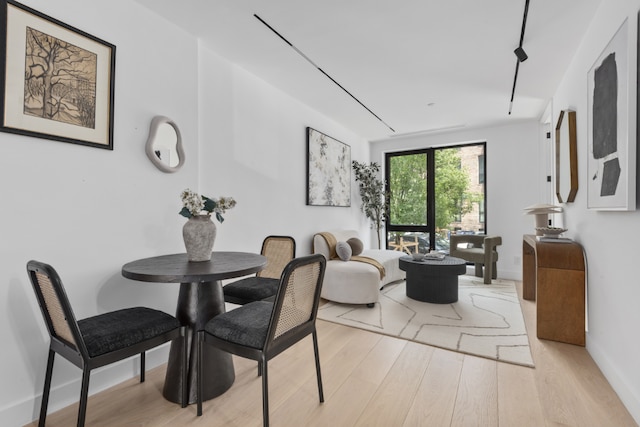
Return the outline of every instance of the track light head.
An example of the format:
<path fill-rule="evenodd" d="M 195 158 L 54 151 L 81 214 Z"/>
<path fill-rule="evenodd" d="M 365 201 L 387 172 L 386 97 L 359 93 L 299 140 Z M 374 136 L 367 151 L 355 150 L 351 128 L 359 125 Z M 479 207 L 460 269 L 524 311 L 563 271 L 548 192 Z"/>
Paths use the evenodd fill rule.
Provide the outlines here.
<path fill-rule="evenodd" d="M 514 50 L 514 52 L 517 57 L 519 61 L 519 62 L 523 62 L 528 59 L 528 56 L 522 47 L 520 46 Z"/>

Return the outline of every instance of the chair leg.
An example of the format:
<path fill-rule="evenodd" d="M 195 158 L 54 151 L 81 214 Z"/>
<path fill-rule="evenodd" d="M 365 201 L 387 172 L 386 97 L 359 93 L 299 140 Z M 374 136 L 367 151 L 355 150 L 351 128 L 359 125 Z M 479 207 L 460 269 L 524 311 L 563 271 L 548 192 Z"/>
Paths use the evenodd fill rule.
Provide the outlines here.
<path fill-rule="evenodd" d="M 314 348 L 314 352 L 316 368 L 318 385 L 319 397 L 320 402 L 324 402 L 323 390 L 321 372 L 319 353 L 317 337 L 317 333 L 315 330 L 312 332 L 312 336 Z"/>
<path fill-rule="evenodd" d="M 182 349 L 182 391 L 182 400 L 181 408 L 187 407 L 188 403 L 188 364 L 187 327 L 182 325 L 181 338 L 183 344 Z"/>
<path fill-rule="evenodd" d="M 88 397 L 88 393 L 90 373 L 90 369 L 86 365 L 83 369 L 82 381 L 80 401 L 79 406 L 79 411 L 78 418 L 77 427 L 84 427 L 85 422 L 86 412 Z"/>
<path fill-rule="evenodd" d="M 484 281 L 483 279 L 484 284 L 491 284 L 491 280 L 493 273 L 492 274 L 493 268 L 491 267 L 493 267 L 492 263 L 489 263 L 485 265 L 484 270 L 484 277 L 483 275 Z"/>
<path fill-rule="evenodd" d="M 140 357 L 140 383 L 141 383 L 145 382 L 145 352 L 141 352 Z"/>
<path fill-rule="evenodd" d="M 197 388 L 196 392 L 197 396 L 197 416 L 202 416 L 202 395 L 203 371 L 201 362 L 203 359 L 204 331 L 198 331 L 196 339 L 197 339 L 197 357 L 196 361 L 197 371 Z"/>
<path fill-rule="evenodd" d="M 263 427 L 269 427 L 269 414 L 268 391 L 268 383 L 267 362 L 266 358 L 263 354 L 260 363 L 262 367 L 262 383 L 263 405 Z"/>
<path fill-rule="evenodd" d="M 475 276 L 478 277 L 483 277 L 483 264 L 479 263 L 475 263 Z"/>
<path fill-rule="evenodd" d="M 51 381 L 54 362 L 55 354 L 54 350 L 49 350 L 43 393 L 42 398 L 40 415 L 38 427 L 44 427 L 46 419 L 48 403 L 50 391 Z"/>

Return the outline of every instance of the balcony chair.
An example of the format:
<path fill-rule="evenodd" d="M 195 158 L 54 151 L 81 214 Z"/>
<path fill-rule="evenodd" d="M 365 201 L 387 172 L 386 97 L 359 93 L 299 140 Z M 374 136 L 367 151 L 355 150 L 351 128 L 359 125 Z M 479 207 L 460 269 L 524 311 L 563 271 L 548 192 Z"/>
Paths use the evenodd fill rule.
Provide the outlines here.
<path fill-rule="evenodd" d="M 308 335 L 312 335 L 314 350 L 319 397 L 320 402 L 324 402 L 316 328 L 315 323 L 326 264 L 325 256 L 316 254 L 291 260 L 284 270 L 279 282 L 279 288 L 274 301 L 256 301 L 214 317 L 205 325 L 204 330 L 198 331 L 198 361 L 203 359 L 203 345 L 210 345 L 238 356 L 258 361 L 259 365 L 259 373 L 262 377 L 263 415 L 263 426 L 269 426 L 268 381 L 267 362 Z M 198 370 L 197 383 L 197 414 L 202 416 L 202 389 L 203 377 L 201 363 L 197 363 Z"/>
<path fill-rule="evenodd" d="M 403 251 L 409 255 L 419 252 L 419 242 L 417 236 L 400 236 L 392 242 L 389 242 L 389 246 L 394 250 L 399 251 Z"/>
<path fill-rule="evenodd" d="M 50 336 L 50 343 L 39 422 L 39 427 L 45 426 L 54 360 L 56 353 L 83 370 L 77 427 L 84 426 L 86 413 L 90 373 L 94 369 L 140 354 L 140 382 L 145 382 L 145 352 L 166 342 L 181 337 L 183 342 L 182 361 L 182 407 L 186 406 L 187 383 L 186 379 L 187 363 L 186 330 L 175 317 L 160 311 L 144 307 L 128 308 L 102 314 L 76 321 L 74 314 L 62 283 L 56 271 L 49 265 L 36 261 L 28 261 L 27 270 Z"/>
<path fill-rule="evenodd" d="M 267 236 L 262 245 L 261 254 L 267 258 L 267 263 L 265 269 L 261 270 L 254 276 L 244 278 L 228 284 L 223 287 L 225 302 L 242 305 L 252 302 L 274 297 L 276 293 L 280 277 L 284 268 L 295 256 L 296 244 L 294 238 L 289 236 Z"/>
<path fill-rule="evenodd" d="M 450 237 L 450 256 L 460 258 L 475 264 L 475 275 L 478 277 L 484 277 L 484 284 L 490 284 L 492 279 L 497 279 L 497 265 L 498 257 L 497 246 L 501 245 L 503 239 L 499 236 L 491 236 L 475 234 L 452 234 Z M 484 275 L 483 272 L 483 265 L 484 267 Z"/>

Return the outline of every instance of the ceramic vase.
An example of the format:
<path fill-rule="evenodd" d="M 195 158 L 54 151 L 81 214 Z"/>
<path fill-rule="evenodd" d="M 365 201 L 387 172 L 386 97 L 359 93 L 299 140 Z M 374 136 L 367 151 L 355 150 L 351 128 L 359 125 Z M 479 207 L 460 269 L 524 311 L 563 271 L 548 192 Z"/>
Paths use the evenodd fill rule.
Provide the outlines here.
<path fill-rule="evenodd" d="M 209 215 L 194 215 L 187 220 L 183 227 L 183 237 L 189 262 L 197 262 L 210 261 L 217 230 L 216 226 Z"/>

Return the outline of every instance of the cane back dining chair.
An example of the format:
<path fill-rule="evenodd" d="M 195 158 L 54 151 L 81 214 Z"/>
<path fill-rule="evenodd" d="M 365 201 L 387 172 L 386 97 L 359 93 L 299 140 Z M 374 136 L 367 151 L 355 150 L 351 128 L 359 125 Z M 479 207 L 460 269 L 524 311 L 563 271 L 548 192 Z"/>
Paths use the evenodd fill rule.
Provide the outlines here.
<path fill-rule="evenodd" d="M 39 427 L 45 426 L 54 360 L 56 353 L 83 370 L 77 427 L 84 426 L 86 414 L 90 374 L 91 370 L 140 354 L 140 382 L 145 382 L 145 352 L 164 343 L 177 338 L 182 338 L 182 407 L 186 406 L 187 383 L 186 379 L 187 363 L 186 328 L 174 317 L 161 311 L 143 307 L 128 308 L 102 314 L 80 320 L 76 319 L 61 280 L 54 268 L 47 264 L 32 260 L 27 263 L 27 270 L 50 336 L 50 343 L 39 422 Z"/>
<path fill-rule="evenodd" d="M 311 333 L 313 342 L 317 380 L 320 402 L 324 402 L 316 327 L 316 318 L 326 264 L 325 258 L 321 253 L 294 259 L 287 264 L 281 276 L 279 288 L 274 301 L 256 301 L 217 316 L 210 320 L 202 330 L 198 331 L 198 360 L 203 359 L 203 345 L 212 345 L 224 351 L 259 362 L 259 372 L 262 376 L 263 414 L 263 426 L 269 426 L 268 379 L 267 362 Z M 198 362 L 197 391 L 197 414 L 202 416 L 202 386 L 204 378 Z"/>
<path fill-rule="evenodd" d="M 254 276 L 244 278 L 228 284 L 223 287 L 225 301 L 230 303 L 242 305 L 255 301 L 266 299 L 275 296 L 281 274 L 287 263 L 295 257 L 296 245 L 294 238 L 289 236 L 267 236 L 264 240 L 262 245 L 261 254 L 267 258 L 267 262 L 266 267 Z"/>

